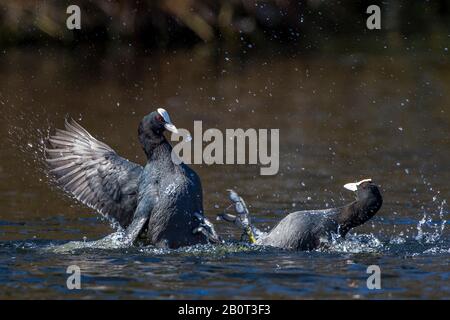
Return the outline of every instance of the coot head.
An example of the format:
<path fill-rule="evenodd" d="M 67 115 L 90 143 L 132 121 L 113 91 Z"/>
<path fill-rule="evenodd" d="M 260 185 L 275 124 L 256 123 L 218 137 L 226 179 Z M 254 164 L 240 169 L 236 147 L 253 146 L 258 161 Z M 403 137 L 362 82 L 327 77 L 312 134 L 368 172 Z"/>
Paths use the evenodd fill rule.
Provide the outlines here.
<path fill-rule="evenodd" d="M 345 184 L 344 187 L 345 188 L 356 193 L 356 199 L 359 201 L 366 201 L 371 198 L 378 198 L 382 199 L 381 194 L 377 185 L 373 183 L 372 179 L 365 179 L 358 182 Z"/>
<path fill-rule="evenodd" d="M 356 196 L 356 201 L 344 208 L 340 221 L 342 225 L 341 234 L 347 233 L 349 229 L 362 224 L 373 217 L 381 207 L 383 201 L 382 196 L 377 185 L 373 183 L 371 179 L 365 179 L 358 182 L 345 184 L 344 187 L 349 190 L 355 192 Z"/>
<path fill-rule="evenodd" d="M 144 117 L 141 122 L 139 128 L 139 133 L 140 137 L 143 134 L 150 136 L 155 135 L 161 135 L 166 130 L 174 133 L 178 133 L 178 130 L 172 122 L 168 113 L 165 109 L 161 108 L 156 109 L 158 110 L 152 112 Z"/>
<path fill-rule="evenodd" d="M 159 107 L 156 111 L 152 112 L 144 117 L 140 123 L 138 130 L 139 140 L 142 145 L 145 152 L 148 158 L 153 154 L 155 149 L 159 146 L 165 146 L 165 149 L 170 150 L 170 145 L 165 138 L 163 134 L 165 130 L 175 133 L 179 133 L 178 129 L 175 126 L 172 122 L 167 111 Z"/>

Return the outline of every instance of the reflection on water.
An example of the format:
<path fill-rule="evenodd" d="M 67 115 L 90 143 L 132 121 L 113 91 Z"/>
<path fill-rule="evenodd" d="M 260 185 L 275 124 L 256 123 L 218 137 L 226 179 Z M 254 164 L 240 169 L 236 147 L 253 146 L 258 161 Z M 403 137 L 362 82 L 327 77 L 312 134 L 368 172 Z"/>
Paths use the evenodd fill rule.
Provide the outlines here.
<path fill-rule="evenodd" d="M 446 53 L 401 55 L 331 54 L 312 57 L 302 56 L 261 55 L 245 59 L 224 55 L 215 56 L 201 50 L 144 55 L 123 47 L 101 56 L 82 50 L 76 57 L 60 51 L 28 49 L 0 53 L 0 135 L 0 298 L 74 298 L 337 298 L 450 298 L 448 262 L 449 256 L 448 208 L 445 202 L 449 193 L 449 138 L 450 64 Z M 193 120 L 203 120 L 203 128 L 280 128 L 280 170 L 277 176 L 259 176 L 259 166 L 194 165 L 203 182 L 206 214 L 212 219 L 228 205 L 225 189 L 234 188 L 247 200 L 257 225 L 263 228 L 271 227 L 287 213 L 297 210 L 338 206 L 353 200 L 353 195 L 341 187 L 345 183 L 371 177 L 381 186 L 385 201 L 377 216 L 327 252 L 294 252 L 229 245 L 217 248 L 195 248 L 163 252 L 147 248 L 48 250 L 71 241 L 92 241 L 113 231 L 90 210 L 76 205 L 48 185 L 41 171 L 39 141 L 51 128 L 61 127 L 66 114 L 76 118 L 92 133 L 129 159 L 142 163 L 144 158 L 137 139 L 137 126 L 142 116 L 160 106 L 166 107 L 176 125 L 192 132 Z M 66 269 L 71 264 L 80 265 L 82 272 L 82 290 L 75 292 L 65 289 Z M 366 288 L 366 267 L 371 264 L 381 265 L 383 290 L 373 292 Z M 233 240 L 239 238 L 232 226 L 217 222 L 218 232 Z"/>

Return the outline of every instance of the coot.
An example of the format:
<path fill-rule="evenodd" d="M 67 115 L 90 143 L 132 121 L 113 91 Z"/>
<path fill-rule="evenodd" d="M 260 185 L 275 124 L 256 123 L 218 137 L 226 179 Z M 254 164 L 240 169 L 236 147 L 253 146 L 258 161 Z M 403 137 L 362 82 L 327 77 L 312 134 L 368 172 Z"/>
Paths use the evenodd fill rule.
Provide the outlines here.
<path fill-rule="evenodd" d="M 249 238 L 250 242 L 260 245 L 272 246 L 287 249 L 308 250 L 312 250 L 325 245 L 332 239 L 333 234 L 345 237 L 349 230 L 364 223 L 373 217 L 381 207 L 382 203 L 382 197 L 378 187 L 369 179 L 365 179 L 361 181 L 344 185 L 344 187 L 356 193 L 356 201 L 342 207 L 329 209 L 300 211 L 291 213 L 284 218 L 272 229 L 267 233 L 261 231 L 251 224 L 249 213 L 246 205 L 243 199 L 234 191 L 230 189 L 230 199 L 233 201 L 237 215 L 233 215 L 225 213 L 218 216 L 226 221 L 232 222 L 244 231 Z"/>
<path fill-rule="evenodd" d="M 119 156 L 111 147 L 96 139 L 75 121 L 66 121 L 64 130 L 56 129 L 56 134 L 48 139 L 49 148 L 46 149 L 47 160 L 50 168 L 50 174 L 61 188 L 80 202 L 90 207 L 119 224 L 125 231 L 125 241 L 132 243 L 140 242 L 160 247 L 175 248 L 219 240 L 211 223 L 204 217 L 201 182 L 197 174 L 184 163 L 175 164 L 171 156 L 172 147 L 163 134 L 165 130 L 178 133 L 177 129 L 172 123 L 166 110 L 160 108 L 143 118 L 138 129 L 139 140 L 147 157 L 147 162 L 144 167 Z"/>

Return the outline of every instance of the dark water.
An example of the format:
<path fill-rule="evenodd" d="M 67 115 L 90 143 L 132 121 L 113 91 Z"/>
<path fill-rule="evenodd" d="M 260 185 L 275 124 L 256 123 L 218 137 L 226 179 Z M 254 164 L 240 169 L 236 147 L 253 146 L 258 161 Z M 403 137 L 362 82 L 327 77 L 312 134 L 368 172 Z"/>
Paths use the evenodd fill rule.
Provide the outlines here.
<path fill-rule="evenodd" d="M 0 52 L 0 143 L 0 298 L 343 298 L 450 298 L 450 244 L 448 223 L 449 161 L 450 64 L 447 50 L 419 53 L 402 52 L 375 54 L 330 53 L 312 56 L 284 56 L 280 54 L 264 54 L 244 59 L 225 55 L 215 56 L 200 48 L 187 52 L 141 55 L 128 48 L 113 50 L 99 57 L 88 50 L 74 53 L 29 48 L 20 51 L 10 50 Z M 203 128 L 280 128 L 280 170 L 277 176 L 259 176 L 259 166 L 229 165 L 193 165 L 203 181 L 206 214 L 212 219 L 227 206 L 226 188 L 235 188 L 251 206 L 255 224 L 264 228 L 272 226 L 287 213 L 298 210 L 338 206 L 353 200 L 353 195 L 341 187 L 345 183 L 370 177 L 382 187 L 384 206 L 371 221 L 353 231 L 346 241 L 335 243 L 328 252 L 296 252 L 231 245 L 164 251 L 148 248 L 108 249 L 57 247 L 71 240 L 96 240 L 112 232 L 110 226 L 89 209 L 76 205 L 48 184 L 40 168 L 39 141 L 49 128 L 61 127 L 66 113 L 77 119 L 93 134 L 106 142 L 122 155 L 140 163 L 144 159 L 136 137 L 137 125 L 142 116 L 160 106 L 167 108 L 176 126 L 192 130 L 193 120 L 203 120 Z M 82 290 L 69 291 L 66 287 L 66 267 L 77 264 L 82 270 Z M 366 288 L 367 265 L 379 264 L 382 274 L 382 290 L 370 290 Z M 218 222 L 217 229 L 223 236 L 235 239 L 239 236 L 232 227 Z"/>

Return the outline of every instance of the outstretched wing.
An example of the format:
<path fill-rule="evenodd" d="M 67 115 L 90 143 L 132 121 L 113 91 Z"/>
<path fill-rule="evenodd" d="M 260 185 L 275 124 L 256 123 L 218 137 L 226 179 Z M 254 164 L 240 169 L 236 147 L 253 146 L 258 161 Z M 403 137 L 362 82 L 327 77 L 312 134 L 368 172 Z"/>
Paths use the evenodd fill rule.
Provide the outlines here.
<path fill-rule="evenodd" d="M 45 150 L 50 170 L 50 174 L 61 188 L 82 203 L 94 209 L 104 216 L 112 219 L 125 228 L 131 223 L 137 204 L 138 183 L 143 167 L 119 156 L 112 148 L 92 136 L 80 125 L 73 120 L 65 121 L 65 130 L 56 129 L 56 134 L 48 139 L 48 144 L 52 147 Z"/>

